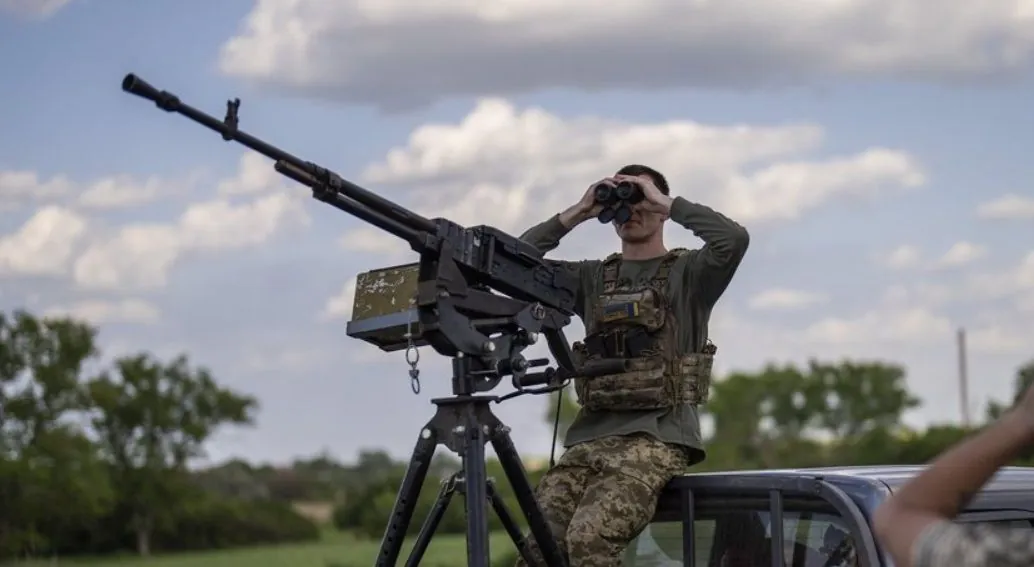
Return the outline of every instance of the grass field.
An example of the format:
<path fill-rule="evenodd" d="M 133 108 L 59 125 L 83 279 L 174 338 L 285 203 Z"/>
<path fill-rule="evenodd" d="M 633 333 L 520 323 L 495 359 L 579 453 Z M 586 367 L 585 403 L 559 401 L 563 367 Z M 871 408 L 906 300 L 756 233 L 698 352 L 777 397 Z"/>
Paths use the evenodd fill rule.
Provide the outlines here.
<path fill-rule="evenodd" d="M 47 560 L 19 563 L 23 566 L 40 567 L 63 565 L 91 567 L 370 567 L 374 564 L 380 541 L 357 540 L 344 534 L 332 534 L 319 543 L 249 548 L 232 550 L 157 556 L 147 559 L 129 556 L 116 558 L 67 559 L 55 561 Z M 421 567 L 455 567 L 466 565 L 466 544 L 463 536 L 447 535 L 435 536 L 421 563 Z M 508 555 L 513 549 L 513 545 L 505 533 L 492 534 L 490 546 L 493 559 Z M 403 565 L 412 544 L 407 543 L 398 564 Z"/>

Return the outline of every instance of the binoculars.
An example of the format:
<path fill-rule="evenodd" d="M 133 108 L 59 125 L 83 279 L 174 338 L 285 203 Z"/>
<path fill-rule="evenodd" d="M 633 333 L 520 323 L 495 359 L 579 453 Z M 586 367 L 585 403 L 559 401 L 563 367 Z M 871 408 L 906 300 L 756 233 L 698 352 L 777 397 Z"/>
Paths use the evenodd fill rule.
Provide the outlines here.
<path fill-rule="evenodd" d="M 641 202 L 645 197 L 640 187 L 632 182 L 623 181 L 613 185 L 603 182 L 594 186 L 594 192 L 595 202 L 603 206 L 602 210 L 597 215 L 599 222 L 605 224 L 613 221 L 619 224 L 625 224 L 632 216 L 631 206 Z"/>

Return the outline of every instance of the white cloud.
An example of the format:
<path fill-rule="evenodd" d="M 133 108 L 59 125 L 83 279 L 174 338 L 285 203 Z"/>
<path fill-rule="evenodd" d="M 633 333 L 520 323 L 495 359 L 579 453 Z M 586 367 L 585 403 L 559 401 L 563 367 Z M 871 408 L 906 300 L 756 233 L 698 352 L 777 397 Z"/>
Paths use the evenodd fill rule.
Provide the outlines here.
<path fill-rule="evenodd" d="M 391 149 L 383 160 L 365 169 L 364 182 L 403 189 L 389 195 L 419 212 L 448 218 L 463 224 L 487 224 L 518 232 L 573 203 L 591 183 L 628 163 L 650 163 L 667 176 L 674 193 L 712 206 L 745 224 L 791 220 L 837 197 L 870 195 L 923 185 L 924 172 L 907 153 L 874 147 L 852 155 L 828 159 L 808 158 L 807 154 L 821 148 L 824 132 L 819 126 L 808 124 L 772 126 L 707 125 L 685 120 L 640 124 L 591 117 L 561 118 L 539 108 L 519 109 L 500 99 L 481 100 L 468 115 L 456 124 L 427 124 L 413 131 L 406 145 Z M 370 251 L 405 250 L 405 244 L 390 236 L 366 231 L 345 236 L 352 248 Z"/>
<path fill-rule="evenodd" d="M 1005 324 L 991 324 L 967 332 L 967 347 L 978 353 L 993 354 L 1029 354 L 1032 346 L 1031 333 L 1034 329 L 1034 324 L 1019 325 L 1010 322 Z"/>
<path fill-rule="evenodd" d="M 88 185 L 79 196 L 78 202 L 82 207 L 97 209 L 110 209 L 130 207 L 140 205 L 154 200 L 170 189 L 167 184 L 155 177 L 139 182 L 126 175 L 120 175 L 102 179 Z"/>
<path fill-rule="evenodd" d="M 50 17 L 69 4 L 73 0 L 0 0 L 0 10 L 22 15 L 43 19 Z"/>
<path fill-rule="evenodd" d="M 273 161 L 257 152 L 247 151 L 240 158 L 236 174 L 231 178 L 221 181 L 217 187 L 218 194 L 226 196 L 239 195 L 252 195 L 277 190 L 283 190 L 287 189 L 284 177 L 275 170 Z"/>
<path fill-rule="evenodd" d="M 915 307 L 910 309 L 869 311 L 855 317 L 829 317 L 812 324 L 804 331 L 803 336 L 809 341 L 820 344 L 828 344 L 841 346 L 855 344 L 878 345 L 882 343 L 899 343 L 920 344 L 941 341 L 952 334 L 953 326 L 949 319 L 923 308 Z"/>
<path fill-rule="evenodd" d="M 252 371 L 267 372 L 271 370 L 281 370 L 288 373 L 295 373 L 324 367 L 328 362 L 333 363 L 335 359 L 334 353 L 323 345 L 312 345 L 286 344 L 282 343 L 274 346 L 263 345 L 252 348 L 246 348 L 246 352 L 241 355 L 242 365 Z"/>
<path fill-rule="evenodd" d="M 972 274 L 965 284 L 966 289 L 975 297 L 983 299 L 991 299 L 1011 296 L 1025 292 L 1034 291 L 1034 252 L 1030 252 L 1014 265 L 1001 270 Z"/>
<path fill-rule="evenodd" d="M 322 314 L 324 318 L 331 319 L 348 319 L 351 317 L 356 289 L 356 278 L 352 277 L 342 287 L 339 293 L 329 299 Z"/>
<path fill-rule="evenodd" d="M 1034 292 L 1029 292 L 1022 295 L 1016 302 L 1016 308 L 1023 312 L 1034 312 Z"/>
<path fill-rule="evenodd" d="M 99 325 L 107 323 L 138 323 L 149 324 L 157 322 L 161 315 L 160 310 L 151 303 L 138 299 L 125 299 L 116 301 L 89 300 L 50 308 L 45 311 L 45 315 L 63 315 L 87 321 Z"/>
<path fill-rule="evenodd" d="M 64 175 L 57 175 L 44 180 L 37 172 L 23 170 L 0 171 L 0 210 L 11 210 L 32 204 L 57 204 L 97 210 L 133 207 L 151 202 L 159 198 L 180 192 L 197 182 L 198 176 L 194 172 L 183 179 L 169 180 L 152 177 L 142 180 L 123 174 L 107 176 L 85 183 L 74 182 Z"/>
<path fill-rule="evenodd" d="M 961 241 L 951 246 L 940 259 L 936 262 L 935 267 L 947 268 L 952 267 L 959 267 L 970 264 L 982 258 L 986 255 L 987 251 L 985 247 L 964 241 Z"/>
<path fill-rule="evenodd" d="M 998 198 L 981 204 L 977 210 L 977 215 L 982 218 L 987 219 L 1034 219 L 1034 197 L 1020 195 L 1012 193 L 1009 193 Z"/>
<path fill-rule="evenodd" d="M 919 262 L 921 258 L 921 252 L 917 247 L 910 245 L 901 245 L 894 249 L 889 254 L 880 257 L 880 260 L 892 269 L 903 269 L 915 267 Z"/>
<path fill-rule="evenodd" d="M 70 262 L 88 228 L 87 220 L 74 211 L 52 205 L 41 208 L 14 233 L 0 238 L 0 275 L 45 276 L 58 276 L 66 273 Z"/>
<path fill-rule="evenodd" d="M 829 299 L 825 294 L 801 290 L 783 289 L 776 288 L 764 291 L 753 296 L 749 301 L 749 305 L 752 309 L 761 310 L 793 310 L 825 303 Z"/>
<path fill-rule="evenodd" d="M 393 257 L 410 248 L 399 240 L 388 235 L 378 228 L 365 226 L 350 231 L 340 238 L 339 243 L 347 251 L 373 254 L 385 257 Z"/>
<path fill-rule="evenodd" d="M 192 205 L 180 216 L 178 229 L 183 246 L 194 249 L 230 249 L 256 245 L 266 241 L 282 228 L 295 224 L 308 224 L 308 216 L 301 202 L 290 195 L 282 193 L 274 193 L 244 204 L 236 205 L 227 200 L 220 199 Z"/>
<path fill-rule="evenodd" d="M 175 222 L 134 223 L 114 228 L 105 225 L 100 218 L 88 218 L 84 213 L 105 209 L 133 207 L 161 197 L 183 193 L 204 178 L 196 171 L 176 180 L 155 177 L 139 180 L 127 175 L 109 175 L 86 184 L 77 184 L 60 175 L 47 179 L 28 171 L 0 171 L 0 206 L 12 208 L 33 202 L 58 202 L 43 205 L 14 233 L 0 238 L 0 275 L 71 275 L 75 282 L 85 288 L 117 290 L 161 287 L 166 284 L 169 270 L 185 253 L 232 249 L 262 244 L 284 229 L 309 223 L 300 197 L 309 193 L 303 188 L 287 186 L 267 159 L 265 166 L 273 175 L 263 174 L 258 154 L 249 151 L 241 158 L 239 170 L 233 177 L 217 184 L 216 191 L 224 196 L 189 205 Z"/>
<path fill-rule="evenodd" d="M 50 200 L 66 195 L 70 192 L 73 186 L 70 180 L 63 176 L 55 176 L 48 179 L 41 179 L 37 173 L 24 170 L 0 171 L 0 210 L 7 210 L 16 208 L 30 202 L 38 202 Z"/>
<path fill-rule="evenodd" d="M 290 195 L 274 193 L 240 205 L 235 205 L 224 198 L 195 204 L 187 208 L 175 224 L 140 224 L 123 227 L 115 234 L 92 245 L 75 263 L 74 274 L 76 283 L 86 288 L 103 289 L 133 289 L 161 287 L 167 283 L 167 275 L 172 266 L 187 252 L 232 249 L 256 245 L 266 241 L 279 231 L 291 226 L 307 224 L 309 219 L 301 203 Z"/>
<path fill-rule="evenodd" d="M 957 282 L 939 283 L 909 281 L 907 284 L 894 284 L 884 290 L 881 300 L 882 305 L 894 308 L 922 306 L 928 308 L 937 308 L 957 299 L 959 295 L 957 286 L 950 285 Z"/>
<path fill-rule="evenodd" d="M 74 282 L 86 288 L 115 290 L 122 289 L 146 289 L 163 287 L 167 282 L 167 274 L 183 251 L 183 243 L 176 225 L 142 224 L 123 227 L 113 236 L 106 239 L 100 239 L 89 247 L 74 263 Z"/>
<path fill-rule="evenodd" d="M 845 0 L 826 2 L 728 0 L 721 2 L 672 2 L 661 0 L 616 0 L 603 4 L 587 0 L 498 2 L 390 0 L 257 0 L 238 34 L 223 45 L 219 66 L 226 73 L 329 97 L 387 106 L 427 104 L 445 96 L 510 94 L 551 87 L 597 90 L 608 88 L 723 87 L 740 88 L 813 83 L 825 77 L 894 78 L 936 82 L 979 81 L 1025 73 L 1034 58 L 1033 7 L 1015 0 L 983 0 L 978 4 L 961 0 Z"/>

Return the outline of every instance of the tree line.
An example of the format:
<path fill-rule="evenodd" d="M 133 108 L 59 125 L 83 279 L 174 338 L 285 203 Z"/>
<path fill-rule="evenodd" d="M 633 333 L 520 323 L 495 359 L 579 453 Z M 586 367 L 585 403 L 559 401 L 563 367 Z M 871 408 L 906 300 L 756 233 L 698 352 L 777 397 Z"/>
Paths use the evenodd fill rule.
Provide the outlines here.
<path fill-rule="evenodd" d="M 920 406 L 922 402 L 908 389 L 905 367 L 885 361 L 851 361 L 825 362 L 813 360 L 805 365 L 768 365 L 756 373 L 736 372 L 713 382 L 709 402 L 699 407 L 703 421 L 711 423 L 713 432 L 706 438 L 707 459 L 695 467 L 695 471 L 890 464 L 923 464 L 950 446 L 999 416 L 1007 409 L 1006 405 L 992 400 L 985 409 L 983 422 L 966 428 L 955 424 L 935 424 L 919 430 L 907 427 L 903 421 L 905 413 Z M 579 408 L 573 394 L 565 392 L 558 405 L 558 394 L 554 394 L 544 418 L 551 424 L 556 419 L 558 407 L 561 438 Z M 1012 403 L 1016 401 L 1034 379 L 1034 360 L 1018 368 L 1014 381 Z M 1020 462 L 1034 462 L 1025 456 Z"/>
<path fill-rule="evenodd" d="M 277 466 L 234 460 L 201 470 L 190 469 L 192 459 L 202 456 L 206 441 L 220 428 L 253 425 L 259 409 L 255 398 L 221 386 L 207 370 L 190 364 L 185 354 L 165 362 L 145 353 L 121 357 L 102 367 L 96 328 L 70 318 L 41 318 L 23 311 L 0 315 L 0 560 L 13 557 L 194 550 L 317 539 L 323 522 L 361 537 L 380 538 L 407 464 L 378 449 L 363 450 L 355 461 L 347 464 L 325 454 Z M 805 365 L 770 365 L 754 373 L 738 372 L 716 380 L 701 413 L 711 432 L 705 439 L 708 456 L 694 471 L 837 465 L 922 464 L 973 431 L 953 425 L 936 425 L 917 431 L 903 425 L 903 415 L 921 403 L 908 389 L 905 369 L 888 361 L 812 361 Z M 439 489 L 460 466 L 455 456 L 442 452 L 435 457 L 410 533 L 417 532 Z M 543 417 L 551 426 L 558 410 L 561 437 L 578 410 L 577 400 L 570 390 L 558 401 L 555 393 Z M 460 533 L 464 530 L 462 493 L 456 494 L 438 531 Z M 490 458 L 487 471 L 516 516 L 519 509 L 498 462 Z M 1017 370 L 1014 389 L 1020 393 L 1034 378 L 1034 362 Z M 999 416 L 1006 406 L 992 402 L 986 409 L 987 420 Z M 328 513 L 319 515 L 301 505 L 318 504 Z M 1034 463 L 1034 453 L 1021 457 L 1020 463 Z M 530 470 L 533 485 L 544 471 Z M 502 527 L 491 514 L 494 529 Z"/>
<path fill-rule="evenodd" d="M 40 318 L 21 310 L 0 316 L 0 559 L 55 554 L 99 554 L 133 550 L 144 556 L 155 550 L 186 550 L 317 538 L 318 527 L 279 501 L 226 497 L 200 487 L 188 467 L 190 459 L 200 456 L 205 442 L 220 426 L 252 424 L 257 406 L 255 399 L 219 386 L 207 370 L 191 366 L 184 355 L 165 362 L 144 353 L 119 358 L 102 368 L 95 327 L 69 318 Z"/>

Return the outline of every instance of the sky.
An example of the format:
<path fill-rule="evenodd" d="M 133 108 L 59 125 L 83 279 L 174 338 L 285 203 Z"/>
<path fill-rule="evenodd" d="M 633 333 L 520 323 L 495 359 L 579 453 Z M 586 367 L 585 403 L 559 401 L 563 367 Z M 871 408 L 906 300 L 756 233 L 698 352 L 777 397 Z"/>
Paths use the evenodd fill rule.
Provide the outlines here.
<path fill-rule="evenodd" d="M 320 202 L 273 170 L 272 162 L 120 89 L 121 77 L 131 72 L 217 118 L 239 96 L 241 128 L 423 214 L 519 233 L 574 203 L 591 183 L 632 162 L 659 168 L 678 196 L 716 208 L 750 230 L 751 248 L 711 319 L 711 338 L 719 347 L 717 373 L 758 370 L 766 364 L 856 358 L 901 363 L 923 405 L 906 417 L 911 426 L 960 421 L 955 331 L 967 329 L 971 414 L 980 417 L 988 400 L 1008 398 L 1016 367 L 1034 356 L 1034 110 L 1034 4 L 1029 0 L 768 0 L 614 0 L 607 2 L 530 0 L 260 0 L 256 1 L 0 0 L 0 308 L 73 315 L 97 324 L 106 358 L 147 350 L 167 359 L 183 351 L 227 385 L 257 397 L 261 407 L 255 427 L 221 432 L 208 448 L 212 462 L 234 457 L 278 463 L 324 451 L 347 460 L 364 448 L 384 448 L 404 458 L 433 409 L 429 399 L 449 392 L 448 362 L 425 348 L 421 358 L 422 392 L 411 393 L 404 357 L 346 337 L 356 273 L 416 260 L 407 246 Z M 532 396 L 496 407 L 523 454 L 547 455 L 551 443 L 543 399 Z M 550 258 L 599 258 L 619 248 L 612 228 L 592 221 L 576 229 Z M 676 225 L 666 229 L 667 245 L 695 248 L 703 243 Z M 584 333 L 575 322 L 568 338 Z"/>

